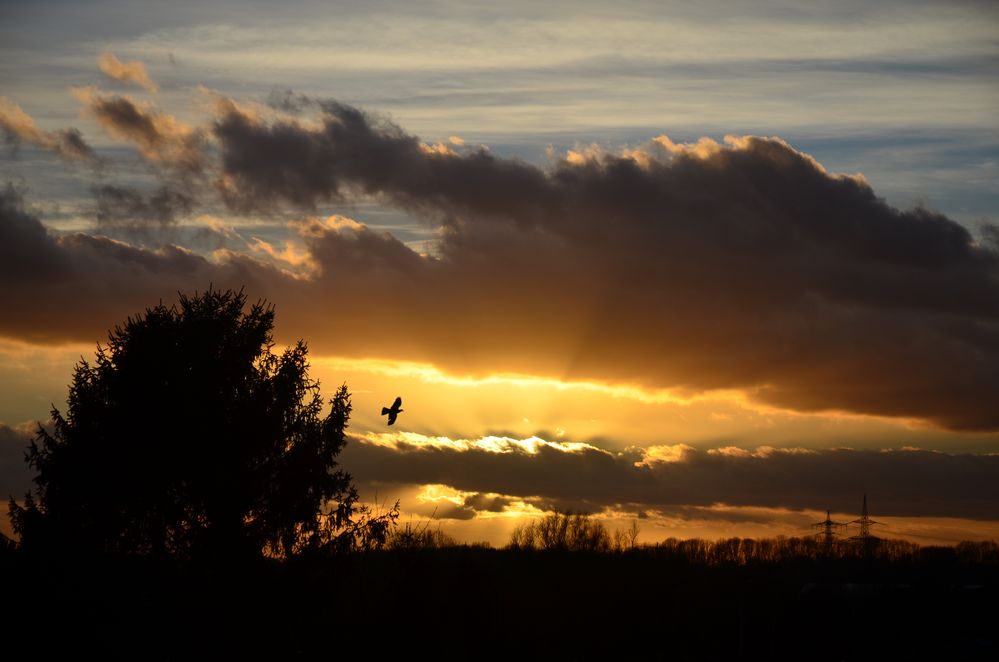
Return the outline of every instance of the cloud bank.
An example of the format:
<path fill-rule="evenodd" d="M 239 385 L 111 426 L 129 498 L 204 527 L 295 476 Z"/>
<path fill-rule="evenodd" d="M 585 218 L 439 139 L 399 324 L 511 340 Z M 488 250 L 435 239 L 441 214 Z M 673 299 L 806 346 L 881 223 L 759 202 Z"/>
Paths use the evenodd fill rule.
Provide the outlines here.
<path fill-rule="evenodd" d="M 857 512 L 862 494 L 867 491 L 878 516 L 955 517 L 985 520 L 999 520 L 999 455 L 949 454 L 922 450 L 778 449 L 763 447 L 753 450 L 731 447 L 699 450 L 684 445 L 629 449 L 617 454 L 589 444 L 567 444 L 534 438 L 525 440 L 497 437 L 458 441 L 402 432 L 360 435 L 343 451 L 342 463 L 352 474 L 370 481 L 405 484 L 441 484 L 477 495 L 450 516 L 464 520 L 477 511 L 500 511 L 512 496 L 539 508 L 599 512 L 609 509 L 636 512 L 724 506 L 820 510 Z M 489 495 L 506 495 L 506 499 L 485 498 Z"/>
<path fill-rule="evenodd" d="M 440 239 L 429 255 L 418 253 L 393 236 L 340 217 L 296 222 L 299 272 L 229 251 L 207 258 L 173 246 L 150 252 L 88 235 L 53 236 L 8 193 L 1 209 L 3 229 L 14 262 L 5 269 L 1 303 L 18 312 L 0 322 L 0 333 L 28 339 L 96 339 L 109 325 L 175 291 L 233 284 L 277 303 L 280 335 L 305 338 L 320 352 L 426 361 L 458 373 L 514 372 L 696 392 L 738 388 L 764 404 L 803 412 L 832 411 L 920 420 L 954 430 L 999 430 L 999 255 L 951 219 L 927 209 L 897 210 L 880 199 L 862 177 L 833 174 L 779 138 L 737 137 L 679 145 L 664 136 L 614 153 L 595 148 L 554 155 L 546 168 L 494 155 L 486 148 L 452 143 L 429 145 L 384 118 L 341 103 L 286 95 L 302 115 L 260 112 L 218 97 L 209 124 L 189 126 L 151 106 L 90 89 L 77 93 L 90 114 L 112 135 L 134 144 L 144 158 L 171 176 L 199 174 L 201 203 L 223 200 L 234 212 L 313 211 L 326 204 L 371 199 L 406 210 L 438 229 Z M 154 201 L 102 189 L 109 216 L 143 216 L 161 222 Z M 196 202 L 166 196 L 158 202 L 190 212 Z"/>
<path fill-rule="evenodd" d="M 233 106 L 223 107 L 215 126 L 230 203 L 239 208 L 265 206 L 280 198 L 301 208 L 363 194 L 379 196 L 443 226 L 438 259 L 421 259 L 391 239 L 363 231 L 325 232 L 313 238 L 310 248 L 323 268 L 322 280 L 351 283 L 362 301 L 378 302 L 359 311 L 374 327 L 397 327 L 386 310 L 407 310 L 424 324 L 420 345 L 436 348 L 434 361 L 477 371 L 499 363 L 505 369 L 692 389 L 742 388 L 769 404 L 805 411 L 836 410 L 927 419 L 957 429 L 996 429 L 999 417 L 992 405 L 999 389 L 999 255 L 978 245 L 962 225 L 926 209 L 896 210 L 880 200 L 862 178 L 836 175 L 779 139 L 750 137 L 677 145 L 665 137 L 617 155 L 597 150 L 570 154 L 547 169 L 493 156 L 485 149 L 430 148 L 388 121 L 336 102 L 323 102 L 319 127 L 292 121 L 263 122 Z"/>

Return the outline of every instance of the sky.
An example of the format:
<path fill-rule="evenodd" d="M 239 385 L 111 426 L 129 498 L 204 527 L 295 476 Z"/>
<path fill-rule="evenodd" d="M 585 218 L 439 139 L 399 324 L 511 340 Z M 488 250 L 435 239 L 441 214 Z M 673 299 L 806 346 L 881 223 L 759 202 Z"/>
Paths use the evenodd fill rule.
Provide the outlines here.
<path fill-rule="evenodd" d="M 112 326 L 177 293 L 231 286 L 275 305 L 277 342 L 308 341 L 312 374 L 329 394 L 345 382 L 352 395 L 351 439 L 341 458 L 368 502 L 383 510 L 399 500 L 406 522 L 427 521 L 461 540 L 504 544 L 515 525 L 556 509 L 590 513 L 614 529 L 638 522 L 643 543 L 676 537 L 807 535 L 828 509 L 839 522 L 856 519 L 865 492 L 881 534 L 933 545 L 999 537 L 999 33 L 999 6 L 991 2 L 709 2 L 525 3 L 389 2 L 4 2 L 0 3 L 0 433 L 0 493 L 21 496 L 31 485 L 22 449 L 53 406 L 63 410 L 74 363 L 92 354 Z M 405 410 L 391 429 L 378 413 L 399 394 Z"/>

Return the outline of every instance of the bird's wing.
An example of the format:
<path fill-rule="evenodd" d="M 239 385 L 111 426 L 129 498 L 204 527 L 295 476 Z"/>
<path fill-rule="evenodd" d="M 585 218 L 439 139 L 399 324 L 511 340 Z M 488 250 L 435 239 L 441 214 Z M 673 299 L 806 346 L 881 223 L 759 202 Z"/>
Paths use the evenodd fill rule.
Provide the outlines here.
<path fill-rule="evenodd" d="M 392 409 L 396 409 L 400 408 L 402 404 L 402 400 L 401 397 L 397 397 L 394 402 Z"/>
<path fill-rule="evenodd" d="M 390 411 L 388 415 L 388 419 L 387 424 L 389 425 L 393 425 L 396 420 L 397 415 L 395 411 Z"/>

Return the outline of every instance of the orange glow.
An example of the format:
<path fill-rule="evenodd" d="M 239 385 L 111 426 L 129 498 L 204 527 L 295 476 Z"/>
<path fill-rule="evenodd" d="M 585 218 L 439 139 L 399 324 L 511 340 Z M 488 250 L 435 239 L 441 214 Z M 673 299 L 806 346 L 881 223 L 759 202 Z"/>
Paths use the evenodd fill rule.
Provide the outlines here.
<path fill-rule="evenodd" d="M 592 381 L 562 381 L 556 378 L 517 374 L 453 375 L 430 364 L 373 358 L 360 359 L 330 356 L 312 356 L 312 374 L 328 388 L 347 382 L 355 406 L 351 426 L 355 432 L 387 431 L 379 410 L 398 395 L 404 398 L 406 411 L 396 425 L 403 430 L 455 439 L 497 435 L 579 441 L 602 437 L 612 446 L 682 444 L 722 448 L 737 440 L 740 446 L 813 447 L 830 444 L 860 447 L 887 433 L 904 438 L 909 445 L 924 446 L 949 435 L 924 425 L 907 427 L 905 422 L 850 414 L 789 412 L 753 402 L 748 394 L 736 391 L 692 393 Z"/>
<path fill-rule="evenodd" d="M 947 434 L 926 429 L 910 429 L 878 419 L 853 416 L 808 415 L 755 408 L 742 393 L 712 393 L 689 396 L 598 382 L 563 382 L 557 379 L 514 374 L 452 375 L 429 364 L 373 359 L 312 356 L 311 376 L 321 380 L 326 393 L 345 381 L 352 395 L 351 432 L 366 443 L 394 448 L 401 444 L 453 451 L 536 454 L 542 450 L 569 453 L 601 451 L 612 454 L 636 446 L 642 449 L 641 465 L 682 461 L 694 448 L 709 454 L 764 457 L 777 453 L 810 453 L 819 447 L 844 446 L 882 448 L 888 431 L 899 440 L 899 447 L 930 446 Z M 46 420 L 51 403 L 63 409 L 73 367 L 82 357 L 91 359 L 96 344 L 77 344 L 51 347 L 0 338 L 0 421 L 13 426 L 32 418 Z M 748 509 L 719 505 L 694 510 L 704 517 L 649 512 L 640 522 L 643 543 L 670 537 L 701 537 L 803 535 L 803 528 L 822 512 L 750 513 Z M 468 519 L 440 519 L 442 529 L 463 541 L 485 540 L 495 545 L 505 544 L 518 520 L 545 514 L 528 496 L 486 494 L 490 498 L 504 497 L 503 508 L 463 512 Z M 356 476 L 368 492 L 376 488 L 381 501 L 401 499 L 404 514 L 410 517 L 440 517 L 445 508 L 463 508 L 470 493 L 445 485 L 421 486 L 367 482 L 367 476 Z M 885 533 L 929 544 L 968 539 L 999 537 L 998 524 L 941 518 L 880 518 L 894 528 Z M 405 411 L 394 428 L 387 428 L 379 410 L 399 394 L 404 398 Z M 609 528 L 627 528 L 636 513 L 601 513 Z M 728 513 L 756 515 L 755 519 L 718 516 Z"/>
<path fill-rule="evenodd" d="M 677 391 L 668 389 L 647 389 L 636 386 L 589 381 L 562 381 L 554 378 L 512 373 L 496 373 L 480 376 L 460 376 L 447 373 L 430 364 L 379 359 L 356 359 L 337 357 L 322 357 L 313 360 L 314 365 L 347 372 L 362 371 L 398 377 L 414 377 L 425 383 L 441 384 L 468 387 L 503 385 L 521 388 L 541 387 L 564 391 L 591 392 L 615 398 L 625 398 L 648 404 L 675 404 L 686 405 L 707 401 L 731 401 L 747 407 L 751 404 L 740 391 L 721 390 L 681 396 Z M 775 412 L 781 410 L 753 404 L 753 408 L 759 411 Z"/>
<path fill-rule="evenodd" d="M 902 421 L 832 413 L 803 414 L 757 405 L 744 393 L 730 391 L 693 394 L 590 381 L 562 381 L 556 378 L 514 374 L 454 375 L 426 363 L 313 355 L 311 373 L 329 391 L 344 382 L 348 385 L 354 405 L 350 428 L 356 433 L 387 432 L 379 409 L 401 394 L 407 407 L 395 429 L 457 439 L 487 436 L 556 439 L 561 442 L 581 442 L 602 437 L 605 447 L 687 444 L 694 447 L 709 447 L 723 454 L 726 446 L 815 448 L 821 446 L 882 447 L 887 434 L 901 445 L 929 448 L 943 442 L 950 448 L 975 450 L 989 439 L 968 435 L 961 436 Z M 0 338 L 0 421 L 11 425 L 34 419 L 46 419 L 52 404 L 63 407 L 73 367 L 82 358 L 92 359 L 97 342 L 47 346 Z"/>
<path fill-rule="evenodd" d="M 686 444 L 677 444 L 673 445 L 655 445 L 646 448 L 643 460 L 635 462 L 635 466 L 651 466 L 657 463 L 666 463 L 679 462 L 683 460 L 688 452 L 694 449 Z"/>

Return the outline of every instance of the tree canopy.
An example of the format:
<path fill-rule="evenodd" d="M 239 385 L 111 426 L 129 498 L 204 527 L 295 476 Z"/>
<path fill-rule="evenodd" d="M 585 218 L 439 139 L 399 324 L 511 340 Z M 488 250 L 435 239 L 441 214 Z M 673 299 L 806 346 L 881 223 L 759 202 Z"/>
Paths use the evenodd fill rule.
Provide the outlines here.
<path fill-rule="evenodd" d="M 98 345 L 95 362 L 82 361 L 75 366 L 65 415 L 53 407 L 51 429 L 40 427 L 26 459 L 37 472 L 36 489 L 21 506 L 10 500 L 11 522 L 24 547 L 56 546 L 113 553 L 184 558 L 206 555 L 266 554 L 280 556 L 352 543 L 361 523 L 365 524 L 364 539 L 382 537 L 391 517 L 373 518 L 355 504 L 358 497 L 349 476 L 335 461 L 344 446 L 351 404 L 345 384 L 330 398 L 328 414 L 318 383 L 308 377 L 307 347 L 302 340 L 277 355 L 273 351 L 274 308 L 261 302 L 248 307 L 243 292 L 209 290 L 202 295 L 180 296 L 177 306 L 158 305 L 112 329 L 106 346 Z"/>

